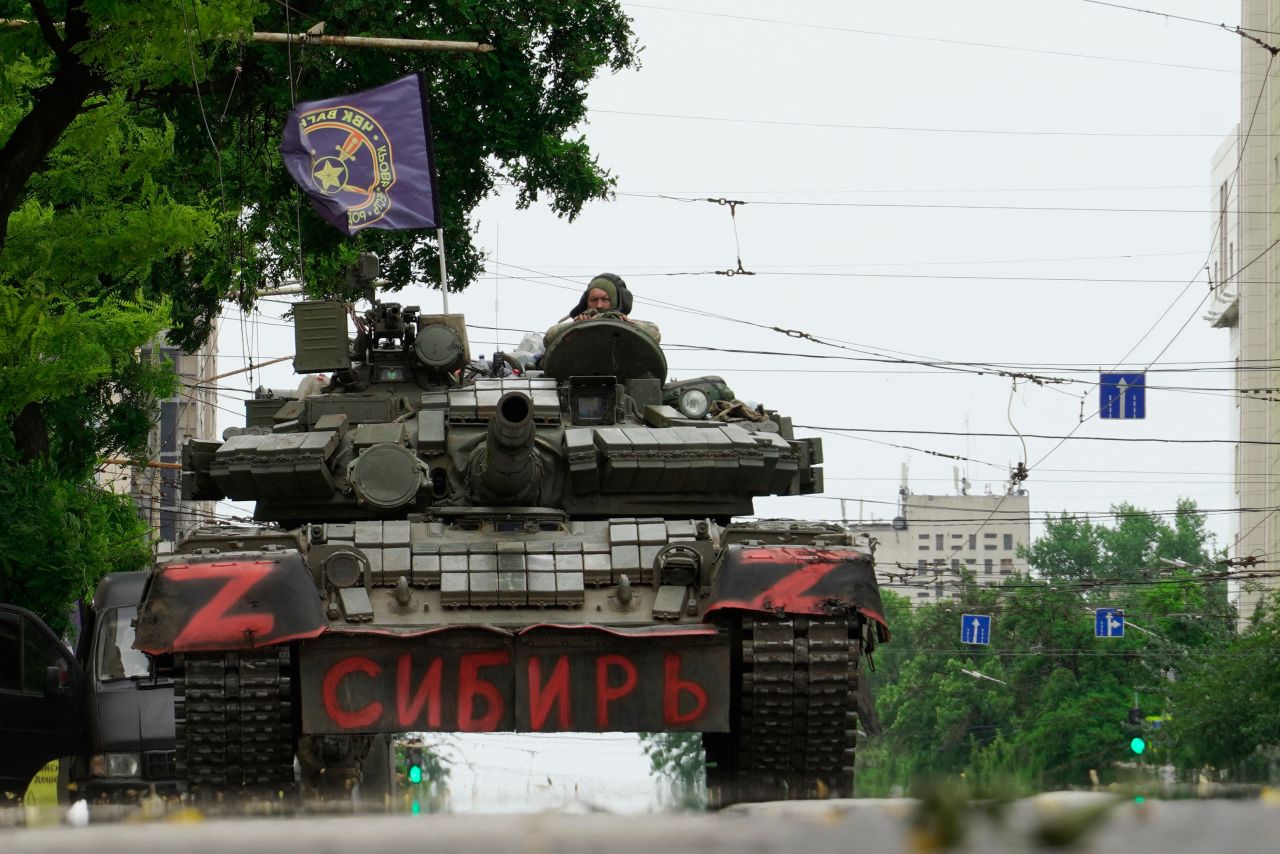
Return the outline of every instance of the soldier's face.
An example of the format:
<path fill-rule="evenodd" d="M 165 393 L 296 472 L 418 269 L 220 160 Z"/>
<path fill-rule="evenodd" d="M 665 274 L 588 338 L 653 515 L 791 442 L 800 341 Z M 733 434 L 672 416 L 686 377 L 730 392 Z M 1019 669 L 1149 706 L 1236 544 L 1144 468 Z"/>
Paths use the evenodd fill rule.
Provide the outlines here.
<path fill-rule="evenodd" d="M 611 301 L 608 293 L 602 289 L 598 288 L 593 288 L 588 292 L 587 302 L 589 308 L 598 311 L 603 311 L 611 308 Z"/>

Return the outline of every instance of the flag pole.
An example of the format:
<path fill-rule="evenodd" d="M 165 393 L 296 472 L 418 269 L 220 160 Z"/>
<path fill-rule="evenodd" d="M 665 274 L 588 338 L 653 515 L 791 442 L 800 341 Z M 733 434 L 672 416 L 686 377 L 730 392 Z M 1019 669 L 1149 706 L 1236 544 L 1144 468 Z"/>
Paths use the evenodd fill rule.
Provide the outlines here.
<path fill-rule="evenodd" d="M 443 232 L 443 228 L 437 228 L 436 232 L 438 247 L 441 286 L 443 310 L 443 314 L 449 314 L 447 286 L 446 259 Z"/>

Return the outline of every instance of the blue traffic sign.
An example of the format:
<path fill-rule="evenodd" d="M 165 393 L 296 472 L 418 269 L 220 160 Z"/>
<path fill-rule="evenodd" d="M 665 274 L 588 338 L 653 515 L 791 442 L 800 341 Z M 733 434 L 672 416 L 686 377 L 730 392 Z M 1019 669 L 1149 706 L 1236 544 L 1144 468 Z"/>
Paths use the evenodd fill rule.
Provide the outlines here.
<path fill-rule="evenodd" d="M 961 642 L 967 644 L 989 645 L 990 641 L 991 616 L 985 615 L 962 614 Z"/>
<path fill-rule="evenodd" d="M 1100 419 L 1145 419 L 1145 373 L 1101 373 L 1099 385 L 1100 391 Z"/>
<path fill-rule="evenodd" d="M 1124 638 L 1124 613 L 1122 609 L 1106 608 L 1097 608 L 1095 612 L 1095 638 Z"/>

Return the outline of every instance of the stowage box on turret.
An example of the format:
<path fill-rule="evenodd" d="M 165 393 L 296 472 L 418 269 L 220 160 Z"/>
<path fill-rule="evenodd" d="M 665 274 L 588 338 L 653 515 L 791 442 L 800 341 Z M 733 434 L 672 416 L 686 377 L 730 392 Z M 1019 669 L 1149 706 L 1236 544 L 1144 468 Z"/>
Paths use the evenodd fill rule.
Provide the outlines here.
<path fill-rule="evenodd" d="M 821 492 L 821 440 L 794 438 L 789 418 L 737 404 L 713 419 L 698 381 L 668 384 L 665 355 L 652 337 L 625 319 L 606 316 L 576 324 L 555 339 L 534 371 L 472 361 L 461 316 L 425 316 L 415 307 L 379 302 L 357 319 L 357 335 L 348 342 L 346 304 L 312 301 L 295 307 L 296 371 L 329 375 L 297 393 L 262 392 L 246 405 L 246 424 L 217 441 L 191 441 L 183 451 L 183 497 L 256 502 L 256 526 L 199 528 L 156 564 L 137 620 L 137 646 L 174 674 L 179 774 L 194 790 L 290 785 L 296 756 L 307 781 L 351 784 L 375 734 L 417 731 L 684 731 L 704 733 L 712 797 L 719 800 L 850 794 L 857 717 L 870 727 L 870 696 L 861 678 L 863 657 L 887 637 L 869 549 L 835 524 L 799 521 L 732 521 L 753 513 L 753 497 Z M 732 393 L 713 376 L 704 385 L 714 399 Z"/>

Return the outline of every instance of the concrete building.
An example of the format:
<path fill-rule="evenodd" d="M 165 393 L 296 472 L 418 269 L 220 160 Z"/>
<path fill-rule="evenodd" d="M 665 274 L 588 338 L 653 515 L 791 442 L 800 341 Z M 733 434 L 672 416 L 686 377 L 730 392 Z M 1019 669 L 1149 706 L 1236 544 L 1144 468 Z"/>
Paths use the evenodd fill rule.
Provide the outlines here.
<path fill-rule="evenodd" d="M 158 419 L 152 425 L 148 442 L 151 466 L 143 468 L 108 464 L 99 474 L 99 482 L 117 492 L 131 495 L 139 513 L 159 540 L 173 542 L 193 526 L 209 521 L 216 511 L 215 502 L 183 502 L 180 497 L 180 468 L 182 444 L 189 437 L 212 438 L 217 436 L 216 390 L 207 379 L 217 374 L 216 331 L 206 345 L 195 354 L 184 354 L 181 349 L 168 344 L 162 337 L 143 349 L 143 358 L 168 359 L 174 366 L 180 385 L 174 397 L 160 402 Z"/>
<path fill-rule="evenodd" d="M 1017 547 L 1030 544 L 1030 507 L 1027 493 L 1000 495 L 913 495 L 903 486 L 899 514 L 893 522 L 849 525 L 855 533 L 866 533 L 877 541 L 875 557 L 881 588 L 909 598 L 914 604 L 925 604 L 958 597 L 962 568 L 973 574 L 979 584 L 996 585 L 1015 573 L 1027 573 L 1027 564 L 1017 556 Z"/>
<path fill-rule="evenodd" d="M 1243 442 L 1233 447 L 1230 466 L 1234 506 L 1242 509 L 1231 517 L 1228 538 L 1230 557 L 1265 556 L 1273 529 L 1265 511 L 1243 509 L 1265 507 L 1272 501 L 1274 463 L 1265 446 L 1242 443 L 1265 440 L 1273 434 L 1274 405 L 1259 396 L 1244 393 L 1244 389 L 1268 387 L 1271 372 L 1264 367 L 1272 358 L 1272 337 L 1268 329 L 1268 294 L 1265 280 L 1253 275 L 1252 267 L 1240 272 L 1241 257 L 1251 249 L 1244 239 L 1245 220 L 1240 214 L 1242 191 L 1236 169 L 1241 162 L 1239 126 L 1235 127 L 1215 153 L 1211 174 L 1211 210 L 1215 211 L 1210 229 L 1211 255 L 1209 266 L 1213 284 L 1210 305 L 1204 319 L 1215 327 L 1229 330 L 1229 357 L 1235 369 L 1237 395 L 1230 408 L 1228 434 Z M 1257 586 L 1244 589 L 1233 583 L 1229 593 L 1241 613 L 1242 623 L 1254 611 L 1263 589 Z"/>
<path fill-rule="evenodd" d="M 1280 458 L 1274 445 L 1243 443 L 1280 441 L 1280 411 L 1272 393 L 1252 393 L 1247 390 L 1280 387 L 1280 343 L 1275 324 L 1280 318 L 1280 292 L 1274 285 L 1280 275 L 1280 179 L 1280 91 L 1269 85 L 1268 67 L 1274 77 L 1276 68 L 1267 49 L 1241 38 L 1240 125 L 1216 152 L 1213 169 L 1210 271 L 1213 275 L 1213 300 L 1206 318 L 1213 326 L 1230 330 L 1230 352 L 1234 362 L 1237 394 L 1230 416 L 1231 434 L 1238 440 L 1231 463 L 1237 513 L 1232 521 L 1228 552 L 1231 558 L 1260 558 L 1275 563 L 1280 552 L 1280 515 L 1266 508 L 1280 507 Z M 1249 30 L 1280 32 L 1280 0 L 1242 0 L 1241 26 Z M 1230 587 L 1244 625 L 1261 599 L 1277 590 L 1277 578 Z"/>

